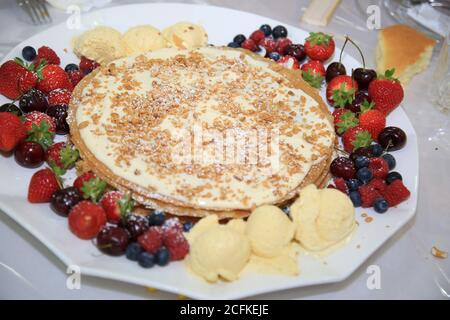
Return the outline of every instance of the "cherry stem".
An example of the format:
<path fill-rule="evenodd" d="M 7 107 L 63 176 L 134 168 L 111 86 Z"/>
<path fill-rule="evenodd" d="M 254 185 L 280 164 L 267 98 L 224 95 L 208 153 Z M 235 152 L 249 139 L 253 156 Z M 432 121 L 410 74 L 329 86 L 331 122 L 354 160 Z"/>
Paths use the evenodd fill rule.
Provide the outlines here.
<path fill-rule="evenodd" d="M 362 59 L 363 65 L 363 69 L 367 69 L 365 67 L 365 61 L 364 56 L 361 50 L 357 44 L 350 38 L 347 35 L 346 38 L 346 42 L 347 40 L 349 41 L 356 47 L 360 54 Z"/>
<path fill-rule="evenodd" d="M 342 55 L 344 51 L 344 49 L 349 39 L 349 38 L 347 35 L 345 38 L 345 41 L 341 50 L 339 58 L 339 64 L 343 64 L 341 63 L 342 57 Z"/>

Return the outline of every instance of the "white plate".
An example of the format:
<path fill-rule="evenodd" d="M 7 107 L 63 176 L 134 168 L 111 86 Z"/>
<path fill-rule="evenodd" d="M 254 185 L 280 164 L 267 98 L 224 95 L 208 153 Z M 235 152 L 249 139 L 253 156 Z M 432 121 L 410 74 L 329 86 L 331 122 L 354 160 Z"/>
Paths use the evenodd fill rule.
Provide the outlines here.
<path fill-rule="evenodd" d="M 138 284 L 185 295 L 192 298 L 219 299 L 234 299 L 284 289 L 342 281 L 349 276 L 374 252 L 414 216 L 417 202 L 418 178 L 418 154 L 416 133 L 402 108 L 397 108 L 388 118 L 388 125 L 394 125 L 402 128 L 408 136 L 408 143 L 404 149 L 394 152 L 397 162 L 397 170 L 402 173 L 406 185 L 412 192 L 409 200 L 381 215 L 367 209 L 357 209 L 357 219 L 360 226 L 351 241 L 343 248 L 323 260 L 317 260 L 307 256 L 299 256 L 300 275 L 296 277 L 254 274 L 244 274 L 239 281 L 231 283 L 222 282 L 212 285 L 189 273 L 181 262 L 171 263 L 168 267 L 160 268 L 144 269 L 122 257 L 111 257 L 101 254 L 90 241 L 83 241 L 77 238 L 68 230 L 66 219 L 54 214 L 47 204 L 33 205 L 27 202 L 26 197 L 28 185 L 31 176 L 36 170 L 25 169 L 17 165 L 12 157 L 0 157 L 0 208 L 25 228 L 57 255 L 67 265 L 75 264 L 81 267 L 82 274 L 103 277 Z M 162 28 L 183 20 L 202 24 L 209 34 L 210 44 L 225 45 L 238 33 L 248 34 L 264 23 L 274 26 L 282 23 L 271 19 L 251 14 L 223 8 L 209 6 L 178 4 L 145 4 L 123 6 L 101 10 L 82 16 L 82 30 L 69 30 L 65 23 L 51 28 L 21 43 L 6 56 L 5 61 L 21 54 L 21 50 L 26 44 L 36 47 L 47 45 L 53 48 L 62 59 L 62 65 L 78 61 L 71 51 L 70 44 L 72 37 L 97 24 L 105 24 L 123 31 L 132 26 L 140 24 L 150 24 Z M 292 26 L 287 26 L 289 33 L 289 37 L 296 42 L 302 43 L 307 36 L 306 32 Z M 358 67 L 359 63 L 349 55 L 344 55 L 344 62 L 348 70 Z M 367 224 L 361 216 L 362 212 L 367 213 L 375 219 Z M 8 101 L 1 96 L 0 103 Z"/>

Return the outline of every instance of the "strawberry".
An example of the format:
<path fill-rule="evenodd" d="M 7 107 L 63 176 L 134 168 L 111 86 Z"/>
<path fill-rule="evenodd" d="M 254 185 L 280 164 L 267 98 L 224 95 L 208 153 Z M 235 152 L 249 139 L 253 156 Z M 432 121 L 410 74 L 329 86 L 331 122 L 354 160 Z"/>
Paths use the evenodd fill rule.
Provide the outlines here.
<path fill-rule="evenodd" d="M 385 128 L 386 124 L 386 118 L 385 114 L 378 110 L 372 108 L 374 104 L 372 103 L 374 102 L 368 103 L 367 100 L 362 103 L 361 110 L 362 112 L 359 117 L 359 122 L 362 127 L 369 131 L 371 135 L 373 140 L 377 140 L 379 133 Z"/>
<path fill-rule="evenodd" d="M 361 205 L 363 208 L 367 208 L 372 207 L 374 203 L 378 198 L 382 197 L 381 193 L 371 186 L 369 185 L 363 185 L 358 188 L 358 190 L 360 194 L 362 203 Z"/>
<path fill-rule="evenodd" d="M 38 49 L 38 51 L 37 55 L 33 62 L 35 64 L 33 65 L 38 65 L 44 61 L 45 59 L 45 64 L 51 65 L 49 64 L 59 65 L 60 63 L 60 59 L 57 55 L 54 50 L 46 46 L 43 46 Z"/>
<path fill-rule="evenodd" d="M 356 118 L 356 114 L 349 110 L 342 108 L 337 108 L 333 113 L 335 128 L 336 132 L 339 136 L 346 132 L 345 131 L 358 125 L 359 121 L 357 117 Z"/>
<path fill-rule="evenodd" d="M 50 202 L 52 196 L 56 191 L 60 190 L 60 185 L 58 180 L 56 176 L 52 170 L 48 168 L 40 170 L 33 174 L 29 185 L 28 194 L 28 201 L 31 203 L 39 203 Z"/>
<path fill-rule="evenodd" d="M 79 67 L 82 72 L 85 73 L 89 70 L 91 71 L 95 69 L 101 65 L 99 64 L 93 60 L 89 59 L 84 56 L 82 56 L 80 60 Z"/>
<path fill-rule="evenodd" d="M 389 172 L 389 168 L 387 162 L 382 158 L 370 158 L 369 161 L 369 169 L 372 173 L 374 178 L 379 178 L 384 179 L 388 173 Z"/>
<path fill-rule="evenodd" d="M 295 58 L 288 55 L 285 55 L 278 60 L 277 63 L 289 69 L 296 70 L 300 68 L 299 63 Z"/>
<path fill-rule="evenodd" d="M 73 185 L 75 187 L 82 193 L 82 188 L 85 182 L 90 180 L 96 178 L 96 175 L 91 171 L 89 171 L 84 173 L 79 176 L 74 180 Z"/>
<path fill-rule="evenodd" d="M 26 70 L 19 76 L 18 81 L 18 88 L 21 93 L 25 93 L 31 89 L 36 87 L 38 81 L 38 77 L 37 76 L 34 72 L 27 70 Z"/>
<path fill-rule="evenodd" d="M 311 32 L 309 36 L 306 40 L 304 45 L 306 54 L 311 60 L 315 60 L 324 61 L 330 58 L 333 54 L 335 50 L 335 43 L 332 36 L 319 32 L 317 33 Z"/>
<path fill-rule="evenodd" d="M 70 101 L 71 97 L 71 91 L 70 91 L 66 89 L 57 89 L 50 92 L 47 97 L 49 106 L 56 105 L 62 105 L 60 104 L 68 105 Z"/>
<path fill-rule="evenodd" d="M 86 240 L 94 238 L 106 223 L 106 215 L 102 207 L 89 201 L 81 201 L 72 208 L 69 213 L 68 218 L 69 227 L 72 232 L 78 237 L 82 239 Z"/>
<path fill-rule="evenodd" d="M 184 238 L 183 232 L 175 228 L 170 228 L 165 230 L 163 234 L 163 242 L 164 246 L 168 249 L 171 261 L 175 261 L 184 259 L 184 257 L 188 254 L 189 250 L 189 244 L 185 237 Z"/>
<path fill-rule="evenodd" d="M 352 103 L 355 93 L 358 89 L 358 84 L 350 76 L 344 75 L 339 75 L 332 79 L 328 84 L 326 91 L 326 96 L 328 101 L 332 106 L 339 107 L 344 107 L 348 104 Z"/>
<path fill-rule="evenodd" d="M 46 153 L 46 161 L 58 176 L 65 174 L 66 170 L 72 168 L 75 164 L 79 157 L 79 152 L 69 144 L 63 142 L 59 142 L 50 146 Z"/>
<path fill-rule="evenodd" d="M 290 39 L 286 38 L 278 38 L 276 42 L 277 49 L 275 50 L 281 55 L 286 55 L 286 51 L 289 46 L 292 45 L 292 41 Z"/>
<path fill-rule="evenodd" d="M 410 194 L 410 192 L 403 183 L 402 180 L 397 179 L 392 182 L 392 183 L 388 185 L 383 193 L 383 195 L 385 199 L 388 203 L 390 207 L 396 206 L 397 205 L 409 198 Z"/>
<path fill-rule="evenodd" d="M 318 88 L 320 88 L 324 79 L 326 72 L 322 62 L 314 60 L 311 60 L 301 66 L 302 74 L 302 78 L 307 82 L 313 87 Z"/>
<path fill-rule="evenodd" d="M 78 84 L 85 75 L 81 70 L 75 70 L 67 73 L 69 78 L 71 82 L 74 87 Z"/>
<path fill-rule="evenodd" d="M 277 42 L 270 38 L 263 38 L 259 43 L 259 45 L 266 49 L 266 56 L 271 53 L 277 51 Z"/>
<path fill-rule="evenodd" d="M 24 125 L 26 131 L 28 136 L 27 141 L 33 141 L 39 143 L 46 149 L 52 145 L 55 132 L 56 128 L 55 123 L 53 118 L 41 112 L 36 111 L 32 111 L 25 116 Z"/>
<path fill-rule="evenodd" d="M 161 227 L 155 226 L 151 226 L 148 230 L 138 237 L 138 242 L 141 247 L 146 251 L 152 254 L 154 254 L 160 249 L 163 244 L 163 232 Z"/>
<path fill-rule="evenodd" d="M 60 67 L 56 65 L 45 65 L 42 70 L 42 75 L 41 79 L 38 83 L 37 88 L 42 91 L 48 93 L 56 89 L 66 89 L 72 91 L 73 87 L 71 82 L 68 76 L 64 70 Z"/>
<path fill-rule="evenodd" d="M 9 152 L 15 148 L 19 142 L 26 138 L 26 132 L 24 127 L 19 117 L 13 113 L 7 112 L 0 112 L 0 151 Z"/>
<path fill-rule="evenodd" d="M 265 36 L 264 32 L 260 30 L 256 30 L 251 34 L 249 38 L 253 40 L 256 44 L 259 44 L 265 37 Z"/>
<path fill-rule="evenodd" d="M 348 194 L 348 189 L 347 185 L 345 181 L 345 179 L 341 178 L 335 178 L 334 180 L 334 184 L 336 188 L 337 189 L 346 194 Z"/>
<path fill-rule="evenodd" d="M 359 125 L 351 128 L 346 131 L 343 135 L 342 139 L 345 151 L 350 153 L 359 148 L 368 146 L 371 144 L 372 140 L 370 133 L 365 129 Z"/>
<path fill-rule="evenodd" d="M 20 92 L 18 84 L 19 78 L 28 71 L 23 67 L 13 60 L 8 60 L 0 66 L 0 93 L 6 97 L 10 99 L 17 99 L 21 94 L 21 90 Z"/>
<path fill-rule="evenodd" d="M 107 220 L 110 222 L 115 223 L 119 222 L 124 216 L 131 212 L 133 208 L 135 203 L 131 198 L 129 194 L 124 194 L 119 191 L 109 191 L 104 194 L 100 200 L 100 204 L 103 208 L 107 216 Z"/>
<path fill-rule="evenodd" d="M 386 71 L 384 76 L 379 76 L 369 84 L 368 93 L 372 100 L 375 104 L 375 109 L 380 111 L 386 115 L 387 115 L 399 105 L 403 99 L 404 93 L 402 86 L 398 80 L 392 77 L 396 69 L 392 69 Z"/>

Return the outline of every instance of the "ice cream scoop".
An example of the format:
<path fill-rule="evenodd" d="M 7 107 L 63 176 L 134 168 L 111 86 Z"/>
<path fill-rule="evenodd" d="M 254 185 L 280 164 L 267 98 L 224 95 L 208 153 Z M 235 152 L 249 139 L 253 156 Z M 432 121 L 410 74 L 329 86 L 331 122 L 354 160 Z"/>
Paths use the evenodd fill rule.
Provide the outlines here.
<path fill-rule="evenodd" d="M 97 62 L 102 64 L 124 56 L 125 54 L 121 41 L 122 35 L 120 32 L 113 28 L 104 26 L 99 26 L 91 30 L 87 31 L 73 41 L 73 52 L 79 57 L 84 56 Z"/>
<path fill-rule="evenodd" d="M 143 53 L 150 51 L 153 51 L 167 47 L 167 40 L 163 36 L 161 32 L 156 28 L 150 25 L 142 25 L 130 28 L 122 37 L 122 43 L 125 51 L 127 55 L 131 55 Z"/>
<path fill-rule="evenodd" d="M 167 28 L 162 31 L 163 35 L 167 40 L 171 46 L 181 49 L 186 49 L 199 47 L 206 46 L 208 41 L 208 37 L 206 31 L 202 26 L 198 25 L 188 22 L 179 22 Z"/>
<path fill-rule="evenodd" d="M 186 261 L 191 270 L 209 282 L 216 282 L 220 278 L 230 281 L 236 280 L 250 258 L 251 250 L 249 241 L 245 235 L 227 226 L 216 225 L 195 237 L 194 241 L 190 242 L 190 252 Z"/>
<path fill-rule="evenodd" d="M 268 258 L 277 256 L 290 242 L 293 239 L 295 228 L 293 223 L 282 210 L 275 206 L 267 205 L 256 208 L 251 214 L 247 221 L 246 233 L 250 241 L 252 247 L 252 251 L 257 255 Z"/>
<path fill-rule="evenodd" d="M 328 188 L 319 190 L 312 184 L 303 188 L 300 192 L 300 196 L 291 207 L 291 213 L 297 228 L 295 237 L 305 249 L 312 251 L 319 251 L 324 250 L 346 238 L 356 227 L 354 208 L 350 199 L 340 191 Z"/>

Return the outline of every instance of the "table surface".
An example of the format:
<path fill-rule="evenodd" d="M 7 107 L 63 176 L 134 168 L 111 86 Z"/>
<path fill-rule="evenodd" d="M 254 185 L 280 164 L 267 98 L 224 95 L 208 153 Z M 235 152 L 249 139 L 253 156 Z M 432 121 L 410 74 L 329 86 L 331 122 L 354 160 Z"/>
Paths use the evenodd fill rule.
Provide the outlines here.
<path fill-rule="evenodd" d="M 450 295 L 450 259 L 437 259 L 429 253 L 433 245 L 450 252 L 450 218 L 448 192 L 450 185 L 448 165 L 450 158 L 450 116 L 438 112 L 430 102 L 429 89 L 433 84 L 432 77 L 436 54 L 429 69 L 413 79 L 406 89 L 403 106 L 413 124 L 418 136 L 420 155 L 420 176 L 418 209 L 415 218 L 372 256 L 348 279 L 339 283 L 288 290 L 252 297 L 259 299 L 448 299 Z M 150 294 L 144 287 L 92 277 L 82 277 L 80 290 L 69 290 L 66 286 L 66 267 L 42 244 L 0 210 L 0 299 L 31 299 L 35 298 L 54 299 L 175 299 L 174 295 L 158 291 Z M 337 45 L 341 46 L 344 34 L 349 34 L 361 45 L 368 61 L 373 67 L 377 33 L 366 28 L 366 17 L 359 9 L 356 0 L 343 0 L 329 25 L 323 28 L 301 24 L 299 19 L 310 1 L 296 0 L 275 1 L 271 0 L 210 0 L 179 1 L 227 7 L 258 14 L 309 30 L 327 31 L 336 35 Z M 0 58 L 9 52 L 15 45 L 50 26 L 33 26 L 14 0 L 2 0 L 0 7 Z M 368 268 L 371 264 L 380 267 L 381 288 L 369 290 L 367 284 L 369 277 Z M 68 16 L 65 12 L 54 8 L 49 8 L 54 24 L 65 21 Z M 388 14 L 382 11 L 382 27 L 395 23 Z M 133 1 L 113 0 L 108 6 L 152 1 Z M 380 1 L 362 1 L 366 4 L 371 3 L 376 4 Z"/>

